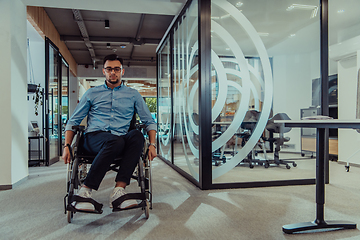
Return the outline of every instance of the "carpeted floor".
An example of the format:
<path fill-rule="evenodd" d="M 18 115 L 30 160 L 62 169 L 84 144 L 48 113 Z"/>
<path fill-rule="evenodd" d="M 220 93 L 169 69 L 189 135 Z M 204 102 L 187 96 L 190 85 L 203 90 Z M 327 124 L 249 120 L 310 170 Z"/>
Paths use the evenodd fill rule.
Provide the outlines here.
<path fill-rule="evenodd" d="M 98 191 L 94 193 L 93 197 L 104 204 L 104 211 L 102 215 L 92 214 L 76 213 L 71 224 L 67 223 L 63 207 L 63 201 L 66 185 L 65 181 L 66 169 L 65 165 L 60 162 L 54 164 L 49 167 L 31 167 L 29 178 L 12 190 L 0 191 L 0 239 L 37 239 L 88 239 L 126 239 L 130 240 L 145 239 L 163 240 L 206 239 L 212 240 L 237 239 L 257 239 L 261 240 L 298 239 L 304 240 L 323 239 L 360 239 L 360 229 L 322 232 L 303 233 L 290 235 L 282 233 L 282 226 L 287 224 L 311 221 L 315 219 L 316 206 L 315 201 L 315 186 L 299 186 L 201 191 L 160 160 L 155 158 L 152 167 L 154 200 L 149 220 L 145 220 L 142 209 L 136 209 L 113 213 L 108 206 L 109 196 L 113 186 L 114 173 L 108 173 Z M 348 220 L 360 224 L 360 169 L 353 166 L 347 174 L 344 169 L 344 165 L 331 161 L 330 166 L 331 183 L 326 188 L 325 220 Z M 134 183 L 127 188 L 128 192 L 137 191 L 139 187 Z"/>

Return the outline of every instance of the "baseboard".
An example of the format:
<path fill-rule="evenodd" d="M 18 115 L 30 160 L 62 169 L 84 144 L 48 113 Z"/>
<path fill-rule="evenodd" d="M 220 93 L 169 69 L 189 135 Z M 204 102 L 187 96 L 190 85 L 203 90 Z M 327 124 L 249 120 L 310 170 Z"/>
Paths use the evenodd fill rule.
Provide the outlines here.
<path fill-rule="evenodd" d="M 348 164 L 354 167 L 360 167 L 360 164 L 355 163 L 351 163 L 351 162 Z M 339 159 L 337 162 L 342 165 L 347 165 L 348 163 L 343 161 L 339 161 Z"/>
<path fill-rule="evenodd" d="M 12 189 L 12 185 L 0 185 L 0 191 L 7 190 L 8 190 Z"/>
<path fill-rule="evenodd" d="M 28 179 L 28 176 L 27 176 L 22 179 L 11 185 L 0 185 L 0 191 L 6 190 L 10 190 L 16 187 L 21 184 L 26 180 Z"/>

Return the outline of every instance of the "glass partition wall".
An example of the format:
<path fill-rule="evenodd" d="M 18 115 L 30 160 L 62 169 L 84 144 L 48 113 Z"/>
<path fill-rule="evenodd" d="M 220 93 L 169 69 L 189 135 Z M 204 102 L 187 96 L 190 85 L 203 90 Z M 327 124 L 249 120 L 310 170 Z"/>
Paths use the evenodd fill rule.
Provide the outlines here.
<path fill-rule="evenodd" d="M 329 83 L 328 89 L 329 97 L 329 112 L 330 116 L 335 116 L 340 119 L 349 119 L 360 118 L 360 97 L 359 93 L 360 89 L 360 15 L 357 13 L 360 8 L 360 1 L 352 0 L 347 1 L 333 0 L 329 2 Z M 330 154 L 335 151 L 339 162 L 345 162 L 348 166 L 360 164 L 360 153 L 359 148 L 360 140 L 358 131 L 341 129 L 331 132 L 330 128 L 329 137 L 329 144 Z"/>
<path fill-rule="evenodd" d="M 309 0 L 301 5 L 279 0 L 240 1 L 224 0 L 194 0 L 187 2 L 161 42 L 157 50 L 158 64 L 158 126 L 159 156 L 191 181 L 203 189 L 216 188 L 248 187 L 309 184 L 315 184 L 315 151 L 306 150 L 306 146 L 312 143 L 302 141 L 302 131 L 298 129 L 281 129 L 273 120 L 287 118 L 298 120 L 305 116 L 303 109 L 316 109 L 316 114 L 321 114 L 321 106 L 313 106 L 313 79 L 321 79 L 321 54 L 324 50 L 320 49 L 321 23 L 321 0 Z"/>

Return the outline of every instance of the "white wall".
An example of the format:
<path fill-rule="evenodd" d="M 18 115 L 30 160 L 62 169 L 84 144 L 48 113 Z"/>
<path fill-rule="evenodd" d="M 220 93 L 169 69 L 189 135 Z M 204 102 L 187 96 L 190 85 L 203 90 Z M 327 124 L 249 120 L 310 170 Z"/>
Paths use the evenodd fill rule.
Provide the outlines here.
<path fill-rule="evenodd" d="M 339 110 L 338 114 L 340 119 L 356 119 L 356 108 L 357 86 L 357 69 L 359 68 L 356 57 L 346 59 L 338 61 L 338 96 Z M 339 155 L 338 156 L 338 160 L 343 161 L 348 161 L 352 163 L 360 164 L 360 152 L 356 153 L 350 160 L 349 157 L 359 150 L 360 142 L 360 134 L 354 130 L 350 129 L 339 129 L 338 137 L 339 141 L 338 146 Z"/>
<path fill-rule="evenodd" d="M 312 79 L 316 77 L 312 76 L 314 66 L 312 63 L 313 54 L 307 53 L 303 54 L 273 56 L 274 95 L 273 106 L 273 111 L 274 115 L 281 112 L 287 113 L 290 118 L 294 120 L 300 120 L 300 109 L 307 108 L 311 105 L 311 95 L 312 91 L 311 88 Z M 288 144 L 295 144 L 295 149 L 287 149 L 290 151 L 301 152 L 300 133 L 300 128 L 293 128 L 290 132 L 286 133 L 286 136 L 291 138 Z"/>
<path fill-rule="evenodd" d="M 273 72 L 274 86 L 273 109 L 273 114 L 282 112 L 287 113 L 292 120 L 300 120 L 300 109 L 311 107 L 312 91 L 312 80 L 320 76 L 320 50 L 319 24 L 316 22 L 296 32 L 296 36 L 291 38 L 285 38 L 283 41 L 269 49 L 268 52 L 273 58 Z M 287 144 L 294 144 L 295 148 L 289 148 L 285 151 L 301 152 L 301 132 L 300 128 L 294 128 L 289 132 L 284 135 L 291 138 Z"/>
<path fill-rule="evenodd" d="M 77 76 L 76 78 L 70 71 L 69 88 L 69 117 L 71 116 L 74 111 L 74 110 L 76 107 L 78 102 L 79 90 L 79 84 Z"/>
<path fill-rule="evenodd" d="M 31 53 L 27 52 L 28 62 L 27 67 L 28 71 L 27 74 L 27 81 L 30 82 L 30 58 L 33 72 L 33 76 L 31 80 L 36 85 L 40 84 L 42 88 L 45 88 L 45 42 L 30 23 L 27 20 L 27 36 L 29 40 L 29 48 Z M 35 106 L 33 98 L 34 94 L 30 93 L 28 96 L 28 114 L 29 126 L 31 121 L 37 121 L 39 124 L 39 129 L 41 130 L 43 129 L 42 122 L 43 115 L 42 112 L 42 106 L 39 106 L 38 111 L 39 115 L 36 117 L 35 112 L 34 106 Z"/>
<path fill-rule="evenodd" d="M 27 64 L 26 37 L 26 6 L 19 0 L 2 0 L 0 3 L 0 14 L 1 18 L 0 25 L 0 69 L 2 88 L 0 88 L 0 100 L 2 131 L 2 135 L 0 139 L 1 164 L 0 173 L 0 186 L 11 186 L 15 183 L 28 176 L 27 127 L 28 118 L 26 113 L 28 109 L 26 96 L 27 92 L 27 72 L 26 68 Z"/>

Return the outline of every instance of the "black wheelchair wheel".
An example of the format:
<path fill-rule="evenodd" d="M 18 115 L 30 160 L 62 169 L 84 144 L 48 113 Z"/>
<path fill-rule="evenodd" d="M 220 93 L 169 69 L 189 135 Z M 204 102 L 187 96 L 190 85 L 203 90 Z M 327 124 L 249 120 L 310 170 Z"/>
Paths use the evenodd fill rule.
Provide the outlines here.
<path fill-rule="evenodd" d="M 76 194 L 78 189 L 79 189 L 80 183 L 79 175 L 78 170 L 79 160 L 80 159 L 76 158 L 69 164 L 68 163 L 68 167 L 67 178 L 68 176 L 67 185 L 68 196 L 67 201 L 67 205 L 71 204 L 71 200 L 74 195 Z M 70 211 L 67 211 L 67 220 L 70 224 L 74 213 Z"/>

